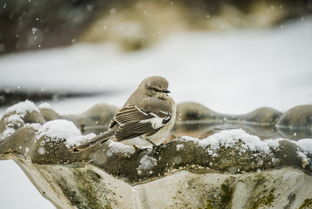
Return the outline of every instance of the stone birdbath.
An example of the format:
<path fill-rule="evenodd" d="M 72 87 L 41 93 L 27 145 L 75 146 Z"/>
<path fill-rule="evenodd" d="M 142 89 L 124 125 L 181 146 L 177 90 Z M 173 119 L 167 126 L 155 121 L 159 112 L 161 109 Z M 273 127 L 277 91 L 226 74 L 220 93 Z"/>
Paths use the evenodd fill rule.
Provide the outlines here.
<path fill-rule="evenodd" d="M 261 108 L 244 115 L 228 115 L 217 113 L 198 103 L 183 103 L 178 105 L 177 120 L 171 136 L 166 143 L 153 148 L 138 149 L 127 144 L 109 140 L 78 153 L 70 152 L 71 146 L 90 139 L 107 128 L 109 122 L 118 108 L 104 104 L 96 105 L 80 115 L 60 115 L 47 104 L 37 106 L 28 100 L 9 107 L 0 121 L 0 160 L 10 159 L 15 161 L 45 198 L 51 201 L 56 208 L 69 209 L 75 208 L 84 209 L 177 209 L 181 208 L 200 209 L 253 209 L 257 208 L 312 209 L 312 105 L 297 106 L 284 113 L 268 108 Z"/>

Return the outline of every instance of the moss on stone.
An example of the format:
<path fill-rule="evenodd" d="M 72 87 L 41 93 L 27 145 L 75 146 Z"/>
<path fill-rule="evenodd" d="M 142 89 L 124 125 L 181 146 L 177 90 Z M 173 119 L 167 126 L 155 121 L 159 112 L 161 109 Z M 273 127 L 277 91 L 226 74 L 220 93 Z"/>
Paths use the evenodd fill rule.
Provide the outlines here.
<path fill-rule="evenodd" d="M 262 174 L 255 174 L 255 178 L 254 176 L 255 180 L 255 188 L 259 188 L 257 187 L 265 185 L 264 183 L 266 182 L 266 179 L 264 175 Z"/>
<path fill-rule="evenodd" d="M 253 199 L 256 201 L 251 202 L 251 203 L 247 209 L 257 209 L 263 206 L 271 206 L 275 198 L 274 194 L 274 190 L 276 189 L 271 189 L 273 190 L 270 190 L 268 195 L 264 195 L 264 196 Z"/>
<path fill-rule="evenodd" d="M 100 198 L 106 201 L 99 201 L 100 199 L 98 197 L 99 195 L 97 187 L 97 184 L 100 183 L 101 177 L 95 172 L 91 170 L 78 170 L 74 169 L 73 172 L 74 177 L 76 186 L 73 187 L 67 180 L 63 177 L 59 179 L 58 184 L 65 195 L 73 205 L 80 209 L 111 209 L 112 207 L 110 202 L 105 198 Z"/>
<path fill-rule="evenodd" d="M 73 205 L 78 207 L 76 208 L 81 208 L 83 207 L 79 207 L 82 203 L 80 198 L 77 196 L 77 192 L 73 189 L 72 188 L 74 187 L 69 186 L 64 178 L 62 178 L 58 180 L 57 183 L 60 187 L 60 188 L 64 194 L 69 200 L 72 204 Z"/>
<path fill-rule="evenodd" d="M 94 182 L 99 183 L 101 179 L 101 176 L 97 173 L 91 170 L 87 170 L 86 172 L 87 174 Z"/>
<path fill-rule="evenodd" d="M 84 205 L 81 208 L 104 209 L 110 209 L 112 208 L 110 203 L 108 200 L 104 205 L 103 202 L 99 202 L 96 186 L 99 182 L 99 179 L 95 172 L 90 170 L 83 171 L 79 170 L 81 171 L 74 172 L 75 177 L 77 181 L 76 181 L 78 185 L 77 186 L 79 192 L 83 198 Z M 78 205 L 77 207 L 80 208 Z"/>
<path fill-rule="evenodd" d="M 203 206 L 199 208 L 202 209 L 227 209 L 231 208 L 231 202 L 233 195 L 233 188 L 231 183 L 231 179 L 226 179 L 220 186 L 218 189 L 214 190 L 200 192 L 198 193 L 204 194 L 204 195 L 200 197 L 199 201 L 203 203 Z"/>
<path fill-rule="evenodd" d="M 221 199 L 220 203 L 222 204 L 223 208 L 228 208 L 226 207 L 230 208 L 232 196 L 233 196 L 233 189 L 230 184 L 229 180 L 226 180 L 221 186 L 221 190 L 222 192 L 220 198 Z"/>
<path fill-rule="evenodd" d="M 299 209 L 308 209 L 312 208 L 312 199 L 305 199 L 304 203 L 301 205 Z"/>

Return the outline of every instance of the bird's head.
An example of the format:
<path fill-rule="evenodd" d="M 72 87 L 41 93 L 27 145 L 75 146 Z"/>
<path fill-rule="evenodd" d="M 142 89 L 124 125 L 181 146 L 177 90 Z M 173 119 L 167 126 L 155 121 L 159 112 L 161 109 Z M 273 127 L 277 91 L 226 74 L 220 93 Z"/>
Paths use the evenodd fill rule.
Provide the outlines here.
<path fill-rule="evenodd" d="M 147 78 L 142 81 L 139 87 L 142 88 L 143 88 L 147 95 L 153 96 L 154 95 L 162 96 L 166 95 L 171 92 L 168 89 L 168 81 L 164 78 L 160 76 L 152 76 Z"/>

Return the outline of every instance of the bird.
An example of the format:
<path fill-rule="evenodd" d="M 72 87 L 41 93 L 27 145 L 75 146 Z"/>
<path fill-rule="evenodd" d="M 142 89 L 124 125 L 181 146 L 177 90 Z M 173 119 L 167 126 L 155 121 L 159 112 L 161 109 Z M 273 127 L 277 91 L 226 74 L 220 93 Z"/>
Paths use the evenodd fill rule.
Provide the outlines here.
<path fill-rule="evenodd" d="M 72 148 L 72 151 L 78 152 L 99 143 L 103 143 L 110 139 L 114 139 L 117 141 L 121 141 L 128 140 L 133 138 L 140 137 L 151 143 L 154 147 L 162 143 L 169 134 L 174 125 L 176 116 L 176 105 L 174 99 L 169 95 L 170 91 L 168 89 L 169 83 L 164 77 L 158 76 L 151 76 L 144 79 L 130 96 L 125 103 L 114 116 L 112 120 L 110 121 L 108 130 L 81 144 Z"/>

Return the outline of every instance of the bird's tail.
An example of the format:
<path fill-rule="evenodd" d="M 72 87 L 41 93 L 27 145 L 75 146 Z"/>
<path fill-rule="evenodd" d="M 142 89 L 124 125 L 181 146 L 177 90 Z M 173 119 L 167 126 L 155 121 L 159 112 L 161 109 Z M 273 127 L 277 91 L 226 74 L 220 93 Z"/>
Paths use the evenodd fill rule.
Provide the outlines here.
<path fill-rule="evenodd" d="M 88 141 L 81 144 L 77 146 L 72 147 L 70 150 L 72 152 L 79 152 L 84 150 L 95 145 L 97 143 L 103 143 L 110 139 L 114 134 L 115 130 L 114 129 L 110 129 L 105 132 L 100 134 L 89 140 Z"/>

